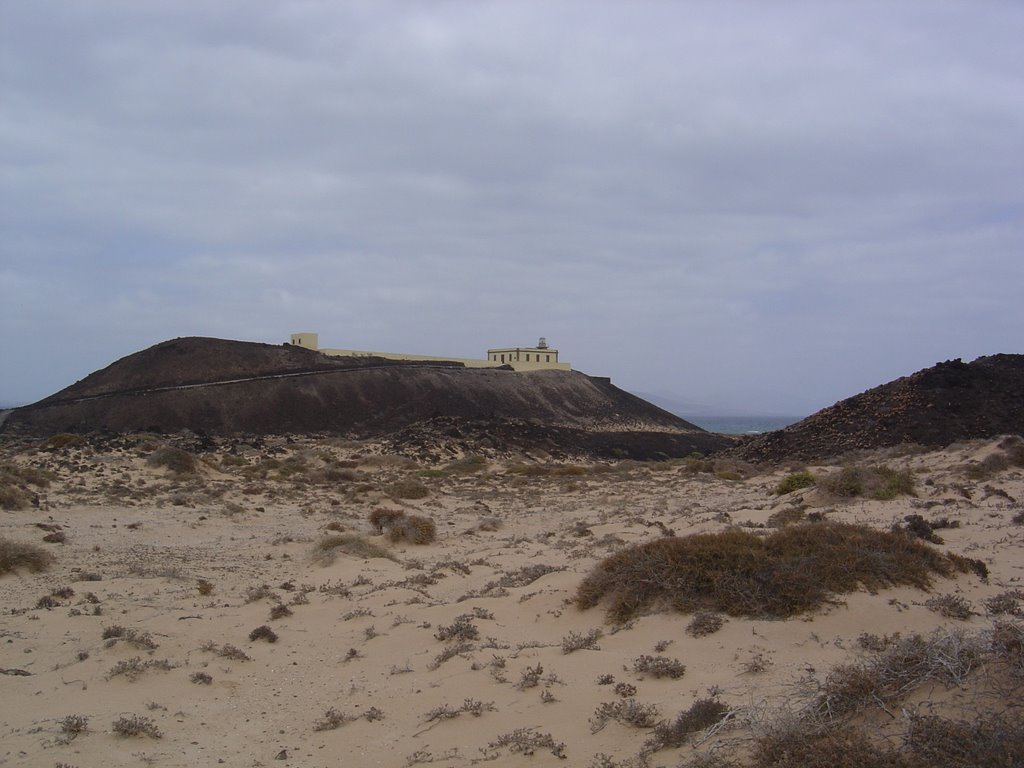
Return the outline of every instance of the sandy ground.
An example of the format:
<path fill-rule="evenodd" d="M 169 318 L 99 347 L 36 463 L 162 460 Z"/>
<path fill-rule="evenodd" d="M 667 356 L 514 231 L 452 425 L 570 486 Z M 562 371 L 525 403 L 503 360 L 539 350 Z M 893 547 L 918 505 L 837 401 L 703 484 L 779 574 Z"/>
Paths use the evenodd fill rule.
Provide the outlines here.
<path fill-rule="evenodd" d="M 590 467 L 534 476 L 508 460 L 442 473 L 375 452 L 373 444 L 303 440 L 222 446 L 204 454 L 196 476 L 178 477 L 145 461 L 159 440 L 132 439 L 100 450 L 84 447 L 18 452 L 7 459 L 54 473 L 36 508 L 0 513 L 0 537 L 47 547 L 56 560 L 47 572 L 0 575 L 0 766 L 230 766 L 589 765 L 625 763 L 639 753 L 651 730 L 610 722 L 596 731 L 595 709 L 628 694 L 668 720 L 711 692 L 739 713 L 735 726 L 695 736 L 691 745 L 653 753 L 649 764 L 671 766 L 749 735 L 751 723 L 798 705 L 835 664 L 857 659 L 861 633 L 928 632 L 947 625 L 980 632 L 992 625 L 982 601 L 1022 585 L 1024 526 L 1012 520 L 1024 510 L 1024 472 L 1011 467 L 979 480 L 964 469 L 996 450 L 997 440 L 962 444 L 937 452 L 861 458 L 915 470 L 917 497 L 839 502 L 811 489 L 776 497 L 785 468 L 737 480 L 694 471 L 683 462 Z M 884 529 L 912 514 L 947 517 L 960 527 L 941 530 L 945 550 L 984 560 L 991 572 L 987 584 L 973 574 L 937 580 L 932 593 L 962 595 L 976 611 L 966 622 L 943 617 L 923 604 L 930 594 L 908 588 L 850 594 L 823 610 L 782 622 L 729 618 L 719 632 L 699 638 L 686 633 L 691 616 L 652 613 L 622 628 L 607 624 L 600 607 L 582 612 L 571 603 L 576 587 L 598 560 L 626 544 L 741 525 L 760 531 L 774 513 L 799 506 Z M 435 520 L 438 540 L 425 546 L 391 542 L 373 530 L 367 515 L 376 508 L 398 509 Z M 386 550 L 392 559 L 338 554 L 330 563 L 314 557 L 317 541 L 340 532 L 357 533 Z M 656 654 L 685 663 L 685 676 L 659 679 L 634 671 L 634 660 Z M 501 743 L 522 727 L 549 736 L 556 747 L 516 752 Z M 112 723 L 135 715 L 149 719 L 161 737 L 117 735 Z M 565 653 L 567 640 L 596 630 L 595 648 Z M 404 500 L 395 482 L 426 485 L 425 498 Z M 61 722 L 71 714 L 87 718 L 87 728 L 73 736 Z M 440 640 L 460 619 L 475 638 Z M 278 641 L 250 640 L 250 631 L 266 624 Z M 64 543 L 41 544 L 58 526 Z M 120 628 L 135 636 L 103 639 Z M 270 455 L 279 468 L 258 463 Z M 249 659 L 230 658 L 232 647 Z"/>

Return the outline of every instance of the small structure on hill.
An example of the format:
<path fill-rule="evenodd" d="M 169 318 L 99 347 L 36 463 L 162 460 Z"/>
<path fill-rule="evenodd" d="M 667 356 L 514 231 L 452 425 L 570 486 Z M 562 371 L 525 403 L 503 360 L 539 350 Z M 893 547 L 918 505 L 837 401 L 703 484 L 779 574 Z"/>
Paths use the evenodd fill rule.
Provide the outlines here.
<path fill-rule="evenodd" d="M 487 349 L 487 359 L 471 359 L 410 354 L 325 348 L 320 348 L 318 333 L 312 332 L 297 332 L 290 335 L 290 344 L 334 356 L 356 356 L 377 357 L 393 360 L 453 362 L 461 363 L 467 367 L 482 368 L 493 368 L 510 365 L 515 371 L 524 372 L 542 370 L 572 370 L 571 364 L 558 361 L 559 352 L 548 345 L 545 338 L 541 337 L 537 345 L 532 347 L 511 347 Z"/>

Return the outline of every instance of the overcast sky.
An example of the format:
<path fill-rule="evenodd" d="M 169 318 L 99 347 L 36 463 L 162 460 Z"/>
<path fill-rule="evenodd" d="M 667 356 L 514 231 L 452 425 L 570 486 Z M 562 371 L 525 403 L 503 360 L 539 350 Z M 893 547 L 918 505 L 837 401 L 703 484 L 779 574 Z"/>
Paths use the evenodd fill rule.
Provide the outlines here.
<path fill-rule="evenodd" d="M 0 402 L 33 402 L 124 356 L 171 337 L 195 335 L 281 343 L 295 330 L 319 331 L 322 346 L 479 358 L 489 346 L 533 345 L 542 334 L 575 367 L 634 391 L 657 393 L 720 411 L 806 415 L 833 402 L 944 359 L 1024 351 L 1024 8 L 1019 0 L 837 2 L 381 1 L 0 0 Z"/>

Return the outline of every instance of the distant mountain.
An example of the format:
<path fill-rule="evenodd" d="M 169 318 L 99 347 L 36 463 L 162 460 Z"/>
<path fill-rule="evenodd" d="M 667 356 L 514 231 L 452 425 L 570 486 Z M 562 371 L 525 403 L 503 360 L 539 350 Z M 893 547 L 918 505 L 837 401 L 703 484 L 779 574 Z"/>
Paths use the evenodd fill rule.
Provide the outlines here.
<path fill-rule="evenodd" d="M 65 431 L 168 432 L 185 429 L 208 434 L 334 433 L 359 437 L 382 436 L 429 423 L 463 436 L 465 444 L 501 433 L 520 448 L 527 447 L 533 434 L 549 453 L 581 451 L 589 454 L 640 458 L 714 451 L 730 444 L 727 438 L 714 435 L 611 384 L 609 380 L 570 371 L 515 372 L 504 368 L 489 369 L 467 368 L 458 363 L 387 360 L 369 357 L 334 357 L 299 347 L 191 337 L 164 342 L 124 358 L 40 402 L 12 411 L 4 428 L 40 435 Z M 423 438 L 423 429 L 408 433 Z"/>
<path fill-rule="evenodd" d="M 958 359 L 940 363 L 844 400 L 786 428 L 751 439 L 729 452 L 744 459 L 758 461 L 821 460 L 859 449 L 870 449 L 912 443 L 933 447 L 942 447 L 959 440 L 991 437 L 1003 434 L 1024 434 L 1024 355 L 998 354 L 966 363 Z"/>

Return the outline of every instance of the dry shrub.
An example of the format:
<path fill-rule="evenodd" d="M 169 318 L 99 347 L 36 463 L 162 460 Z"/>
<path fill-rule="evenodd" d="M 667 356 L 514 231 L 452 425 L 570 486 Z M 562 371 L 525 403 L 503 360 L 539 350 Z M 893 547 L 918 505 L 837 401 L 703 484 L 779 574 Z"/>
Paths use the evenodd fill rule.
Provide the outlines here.
<path fill-rule="evenodd" d="M 721 629 L 725 621 L 719 614 L 708 611 L 698 611 L 690 622 L 686 628 L 686 633 L 694 637 L 703 637 L 714 633 Z"/>
<path fill-rule="evenodd" d="M 475 454 L 468 454 L 462 458 L 450 462 L 445 468 L 446 473 L 459 474 L 470 474 L 482 471 L 486 469 L 488 465 L 487 460 L 482 456 Z"/>
<path fill-rule="evenodd" d="M 101 635 L 102 639 L 106 641 L 105 646 L 109 648 L 119 641 L 122 641 L 140 649 L 147 650 L 153 650 L 159 647 L 159 645 L 148 632 L 141 633 L 137 630 L 124 627 L 120 625 L 112 625 L 112 626 L 104 628 Z"/>
<path fill-rule="evenodd" d="M 865 705 L 896 701 L 928 681 L 950 687 L 957 686 L 982 663 L 985 649 L 980 639 L 965 636 L 962 632 L 938 631 L 927 637 L 917 634 L 894 639 L 881 651 L 856 664 L 839 665 L 830 672 L 814 705 L 814 710 L 829 719 L 856 711 Z"/>
<path fill-rule="evenodd" d="M 50 451 L 73 447 L 78 447 L 84 445 L 86 441 L 82 435 L 64 432 L 53 435 L 45 440 L 40 446 L 40 450 Z"/>
<path fill-rule="evenodd" d="M 622 724 L 638 728 L 651 728 L 657 724 L 659 712 L 657 706 L 653 705 L 642 704 L 631 698 L 601 703 L 590 720 L 591 731 L 595 733 L 603 729 L 609 720 L 614 720 Z"/>
<path fill-rule="evenodd" d="M 990 645 L 991 652 L 1000 660 L 1010 666 L 1012 670 L 1018 674 L 1024 673 L 1024 625 L 1010 621 L 998 621 L 993 624 Z"/>
<path fill-rule="evenodd" d="M 417 545 L 425 545 L 436 541 L 436 526 L 433 520 L 425 516 L 411 515 L 402 517 L 391 524 L 387 531 L 387 538 L 394 543 L 405 541 Z"/>
<path fill-rule="evenodd" d="M 40 572 L 46 570 L 54 560 L 53 556 L 37 545 L 15 542 L 0 536 L 0 575 L 8 573 L 18 568 L 23 568 L 31 572 Z"/>
<path fill-rule="evenodd" d="M 980 462 L 972 462 L 965 467 L 965 473 L 969 478 L 977 480 L 985 480 L 1011 467 L 1024 467 L 1024 441 L 1018 436 L 1009 436 L 998 445 L 999 450 L 988 455 Z"/>
<path fill-rule="evenodd" d="M 910 715 L 907 736 L 907 744 L 914 756 L 928 766 L 984 766 L 988 768 L 1019 766 L 1024 752 L 1024 721 L 1018 716 L 1009 716 L 997 713 L 989 713 L 971 723 L 946 719 L 929 715 Z"/>
<path fill-rule="evenodd" d="M 872 743 L 862 731 L 850 729 L 833 729 L 818 727 L 806 722 L 794 722 L 778 726 L 757 740 L 753 757 L 753 768 L 911 768 L 911 764 L 893 750 L 879 748 Z"/>
<path fill-rule="evenodd" d="M 974 614 L 971 603 L 961 596 L 949 594 L 935 596 L 925 601 L 925 606 L 946 618 L 951 618 L 964 621 L 968 620 Z"/>
<path fill-rule="evenodd" d="M 489 743 L 484 752 L 494 754 L 498 749 L 507 748 L 510 753 L 532 756 L 537 749 L 546 749 L 553 755 L 561 759 L 566 759 L 566 745 L 560 742 L 556 742 L 549 733 L 540 733 L 534 728 L 519 728 L 512 732 L 500 735 L 495 741 Z"/>
<path fill-rule="evenodd" d="M 664 721 L 656 725 L 646 746 L 653 751 L 668 748 L 677 748 L 683 746 L 692 734 L 705 730 L 723 719 L 730 709 L 715 698 L 706 698 L 695 701 L 688 710 L 681 712 L 674 721 Z"/>
<path fill-rule="evenodd" d="M 903 530 L 916 537 L 934 544 L 943 544 L 944 540 L 941 537 L 934 533 L 935 527 L 920 515 L 916 514 L 904 516 L 905 526 L 900 526 L 894 523 L 893 530 Z"/>
<path fill-rule="evenodd" d="M 384 491 L 393 498 L 413 500 L 425 498 L 429 495 L 429 490 L 425 484 L 415 479 L 403 479 L 389 485 Z"/>
<path fill-rule="evenodd" d="M 898 585 L 909 585 L 927 590 L 934 574 L 949 576 L 973 569 L 973 562 L 962 557 L 940 553 L 901 533 L 879 531 L 862 525 L 824 522 L 780 529 L 763 538 L 744 530 L 663 538 L 626 548 L 602 560 L 579 585 L 575 601 L 582 610 L 606 601 L 610 620 L 624 622 L 647 608 L 667 608 L 687 613 L 705 610 L 736 616 L 783 618 L 814 609 L 836 594 L 850 593 L 862 587 L 872 590 Z"/>
<path fill-rule="evenodd" d="M 803 504 L 799 506 L 788 506 L 771 514 L 766 521 L 767 528 L 779 528 L 798 523 L 807 519 L 806 508 Z"/>
<path fill-rule="evenodd" d="M 88 717 L 81 715 L 74 714 L 68 715 L 58 721 L 61 731 L 72 739 L 88 730 Z"/>
<path fill-rule="evenodd" d="M 331 707 L 325 713 L 324 717 L 314 725 L 314 731 L 324 731 L 337 729 L 351 722 L 358 720 L 358 716 L 349 714 Z"/>
<path fill-rule="evenodd" d="M 333 562 L 339 553 L 347 554 L 365 559 L 378 558 L 395 559 L 386 549 L 355 534 L 339 534 L 324 537 L 315 545 L 312 555 L 312 560 L 316 563 L 323 565 L 328 565 Z"/>
<path fill-rule="evenodd" d="M 150 659 L 143 661 L 140 656 L 117 662 L 108 673 L 108 679 L 119 676 L 124 676 L 129 682 L 134 682 L 146 672 L 151 669 L 166 671 L 174 668 L 174 663 L 167 659 Z"/>
<path fill-rule="evenodd" d="M 162 446 L 153 452 L 147 459 L 147 464 L 152 467 L 159 468 L 164 468 L 176 475 L 181 476 L 197 474 L 197 462 L 193 455 L 182 449 L 172 446 Z"/>
<path fill-rule="evenodd" d="M 270 620 L 275 620 L 293 615 L 293 611 L 286 605 L 282 604 L 277 604 L 272 607 L 269 615 Z"/>
<path fill-rule="evenodd" d="M 0 465 L 0 509 L 11 510 L 18 510 L 25 509 L 33 505 L 38 505 L 38 496 L 29 486 L 44 488 L 48 486 L 53 477 L 52 473 L 27 466 L 20 466 L 13 463 L 5 462 Z"/>
<path fill-rule="evenodd" d="M 264 640 L 270 643 L 274 643 L 278 640 L 278 636 L 268 625 L 262 625 L 252 630 L 249 634 L 250 641 Z"/>
<path fill-rule="evenodd" d="M 130 737 L 144 735 L 158 740 L 163 735 L 156 724 L 150 718 L 132 714 L 134 715 L 120 717 L 112 723 L 112 732 L 119 736 Z"/>
<path fill-rule="evenodd" d="M 600 650 L 597 641 L 601 638 L 603 633 L 600 629 L 593 629 L 584 634 L 575 632 L 571 632 L 561 640 L 561 645 L 563 654 L 569 654 L 578 650 Z"/>
<path fill-rule="evenodd" d="M 678 660 L 662 656 L 643 655 L 634 660 L 633 667 L 634 671 L 641 674 L 646 674 L 658 678 L 667 677 L 673 679 L 679 679 L 685 674 L 686 666 Z"/>
<path fill-rule="evenodd" d="M 479 636 L 479 630 L 472 622 L 473 614 L 464 614 L 457 617 L 451 625 L 444 626 L 440 626 L 435 634 L 435 638 L 441 641 L 455 640 L 464 641 L 476 640 Z"/>
<path fill-rule="evenodd" d="M 382 533 L 395 522 L 405 516 L 404 511 L 381 508 L 376 508 L 369 513 L 368 520 L 377 533 Z"/>

